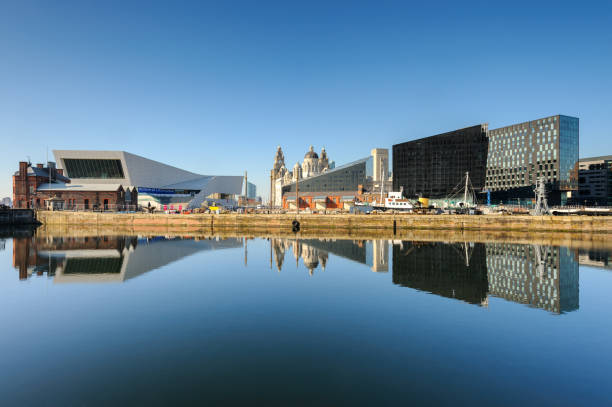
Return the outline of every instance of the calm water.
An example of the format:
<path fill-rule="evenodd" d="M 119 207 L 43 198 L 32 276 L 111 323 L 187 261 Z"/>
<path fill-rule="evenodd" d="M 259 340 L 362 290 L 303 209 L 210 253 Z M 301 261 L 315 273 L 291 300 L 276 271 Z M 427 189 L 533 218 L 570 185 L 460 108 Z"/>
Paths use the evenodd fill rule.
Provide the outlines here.
<path fill-rule="evenodd" d="M 119 237 L 53 238 L 32 237 L 25 235 L 0 239 L 0 405 L 168 405 L 179 404 L 240 405 L 612 405 L 610 374 L 612 370 L 612 269 L 607 267 L 610 254 L 536 245 L 345 240 L 217 239 Z"/>

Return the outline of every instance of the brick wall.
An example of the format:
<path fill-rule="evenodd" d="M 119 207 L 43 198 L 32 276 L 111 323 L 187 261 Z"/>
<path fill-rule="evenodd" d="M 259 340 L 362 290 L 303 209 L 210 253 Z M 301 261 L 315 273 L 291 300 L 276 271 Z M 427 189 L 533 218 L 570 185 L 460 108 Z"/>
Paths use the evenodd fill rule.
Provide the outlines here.
<path fill-rule="evenodd" d="M 39 186 L 46 183 L 49 181 L 48 177 L 37 176 L 32 174 L 28 175 L 28 170 L 29 164 L 26 162 L 19 162 L 19 173 L 13 176 L 13 208 L 42 208 L 44 205 L 44 199 L 49 197 L 45 194 L 41 194 L 37 192 Z M 56 170 L 56 173 L 63 174 L 63 170 Z M 38 164 L 36 168 L 43 168 L 42 164 Z"/>

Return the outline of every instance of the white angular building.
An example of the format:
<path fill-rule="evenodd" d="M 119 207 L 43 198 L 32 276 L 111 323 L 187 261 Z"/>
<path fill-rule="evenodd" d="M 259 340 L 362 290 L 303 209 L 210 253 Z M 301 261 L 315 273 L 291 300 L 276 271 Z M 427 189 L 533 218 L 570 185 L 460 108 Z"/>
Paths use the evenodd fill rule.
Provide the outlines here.
<path fill-rule="evenodd" d="M 170 208 L 177 209 L 197 208 L 208 199 L 230 203 L 237 201 L 237 196 L 244 194 L 244 176 L 205 175 L 194 173 L 123 151 L 83 150 L 54 150 L 53 152 L 58 166 L 71 181 L 71 185 L 79 185 L 83 190 L 100 188 L 100 184 L 118 184 L 126 189 L 135 187 L 138 192 L 138 204 L 144 206 L 151 206 L 160 209 Z"/>

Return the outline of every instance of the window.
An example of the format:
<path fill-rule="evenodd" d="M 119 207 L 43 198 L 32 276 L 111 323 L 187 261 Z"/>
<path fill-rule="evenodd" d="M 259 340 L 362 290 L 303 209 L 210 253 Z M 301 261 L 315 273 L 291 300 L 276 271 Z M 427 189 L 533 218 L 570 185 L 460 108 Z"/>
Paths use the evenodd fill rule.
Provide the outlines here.
<path fill-rule="evenodd" d="M 64 164 L 66 168 L 67 176 L 70 178 L 124 178 L 124 172 L 120 160 L 116 159 L 64 159 Z"/>

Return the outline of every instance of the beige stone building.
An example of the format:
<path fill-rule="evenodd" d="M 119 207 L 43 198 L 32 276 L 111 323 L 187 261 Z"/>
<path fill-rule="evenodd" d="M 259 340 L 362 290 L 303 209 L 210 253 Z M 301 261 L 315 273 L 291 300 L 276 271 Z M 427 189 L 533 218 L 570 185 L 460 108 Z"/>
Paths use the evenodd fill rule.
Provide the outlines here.
<path fill-rule="evenodd" d="M 320 155 L 315 152 L 312 144 L 305 155 L 302 163 L 296 162 L 293 168 L 290 172 L 285 165 L 285 158 L 280 146 L 277 147 L 273 167 L 270 174 L 270 204 L 273 206 L 281 206 L 282 200 L 282 186 L 294 182 L 322 174 L 324 172 L 334 168 L 334 162 L 329 160 L 325 148 L 322 148 Z"/>

